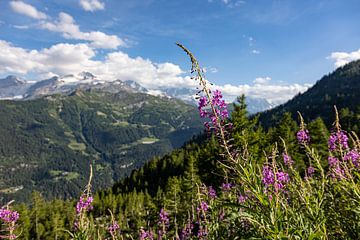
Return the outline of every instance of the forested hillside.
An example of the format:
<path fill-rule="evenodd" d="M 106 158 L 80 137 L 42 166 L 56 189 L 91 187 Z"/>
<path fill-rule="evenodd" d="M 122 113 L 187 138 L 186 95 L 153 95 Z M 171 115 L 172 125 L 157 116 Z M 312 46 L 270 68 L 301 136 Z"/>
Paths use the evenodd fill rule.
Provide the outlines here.
<path fill-rule="evenodd" d="M 94 208 L 90 217 L 100 226 L 110 220 L 109 209 L 115 215 L 123 235 L 131 234 L 136 236 L 141 228 L 157 221 L 157 215 L 161 208 L 166 208 L 171 217 L 176 214 L 178 222 L 184 223 L 191 212 L 191 206 L 197 201 L 195 196 L 203 184 L 213 187 L 214 191 L 220 193 L 224 188 L 224 172 L 222 167 L 219 163 L 219 157 L 222 151 L 215 136 L 208 139 L 204 134 L 183 147 L 161 158 L 157 157 L 151 160 L 138 170 L 134 170 L 129 177 L 125 178 L 108 190 L 98 191 L 94 197 Z M 271 154 L 274 144 L 278 146 L 277 153 L 285 152 L 281 139 L 286 142 L 286 151 L 290 153 L 294 168 L 298 169 L 304 176 L 308 163 L 308 158 L 304 156 L 302 147 L 298 143 L 296 136 L 299 126 L 289 113 L 283 114 L 280 123 L 267 132 L 262 128 L 257 119 L 249 119 L 243 97 L 235 105 L 235 110 L 232 114 L 234 148 L 243 149 L 245 142 L 252 159 L 256 159 L 257 163 L 261 164 L 267 161 L 267 157 L 264 153 Z M 32 197 L 30 210 L 25 205 L 17 206 L 22 216 L 21 221 L 32 222 L 37 219 L 38 225 L 26 225 L 22 228 L 24 239 L 30 239 L 38 236 L 42 239 L 67 239 L 68 235 L 56 230 L 64 228 L 71 228 L 71 223 L 75 220 L 74 209 L 74 202 L 53 201 L 45 202 L 39 193 L 35 193 Z M 311 146 L 317 149 L 320 157 L 322 166 L 327 170 L 327 139 L 330 134 L 321 117 L 307 124 L 307 128 L 311 134 Z M 106 234 L 104 229 L 99 228 L 102 234 Z M 84 174 L 85 178 L 89 174 Z"/>
<path fill-rule="evenodd" d="M 84 174 L 88 171 L 89 164 L 93 163 L 95 172 L 94 185 L 95 189 L 108 187 L 118 180 L 130 173 L 132 169 L 138 168 L 155 156 L 160 156 L 178 147 L 202 131 L 202 124 L 194 107 L 186 104 L 178 100 L 151 96 L 146 94 L 123 91 L 115 94 L 96 90 L 82 91 L 78 90 L 69 95 L 53 95 L 34 100 L 24 101 L 0 101 L 0 189 L 2 202 L 12 199 L 23 201 L 27 199 L 33 190 L 41 191 L 45 198 L 71 198 L 78 195 L 86 181 Z"/>
<path fill-rule="evenodd" d="M 340 109 L 343 120 L 342 125 L 355 131 L 360 131 L 360 60 L 350 63 L 325 76 L 320 80 L 311 88 L 307 91 L 296 96 L 286 103 L 260 114 L 260 121 L 263 126 L 268 127 L 273 126 L 281 117 L 286 112 L 290 112 L 295 119 L 298 110 L 303 114 L 304 119 L 308 121 L 316 119 L 317 117 L 321 117 L 329 128 L 334 121 L 333 116 L 333 106 L 335 105 Z"/>

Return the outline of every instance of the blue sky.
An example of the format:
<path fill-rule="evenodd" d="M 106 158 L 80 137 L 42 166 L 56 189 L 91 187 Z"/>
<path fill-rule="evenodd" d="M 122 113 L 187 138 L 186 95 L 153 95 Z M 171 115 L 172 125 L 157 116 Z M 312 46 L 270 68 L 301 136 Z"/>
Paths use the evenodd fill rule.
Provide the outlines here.
<path fill-rule="evenodd" d="M 175 42 L 181 42 L 195 53 L 203 67 L 207 68 L 206 77 L 220 88 L 229 99 L 241 93 L 264 98 L 277 103 L 285 101 L 298 92 L 303 91 L 325 74 L 350 61 L 360 58 L 360 0 L 317 0 L 293 1 L 209 0 L 65 0 L 60 1 L 24 0 L 22 1 L 0 1 L 0 76 L 14 74 L 37 80 L 51 76 L 73 73 L 84 70 L 94 72 L 97 76 L 111 80 L 116 78 L 135 80 L 146 87 L 153 89 L 182 86 L 187 87 L 193 86 L 187 72 L 190 65 L 185 55 L 175 46 Z"/>

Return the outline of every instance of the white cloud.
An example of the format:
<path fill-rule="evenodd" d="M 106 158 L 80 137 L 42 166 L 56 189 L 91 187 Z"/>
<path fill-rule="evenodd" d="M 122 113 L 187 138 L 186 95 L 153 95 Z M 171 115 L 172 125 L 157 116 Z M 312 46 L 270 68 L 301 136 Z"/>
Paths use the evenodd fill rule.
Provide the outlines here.
<path fill-rule="evenodd" d="M 242 0 L 221 0 L 219 1 L 228 7 L 231 8 L 237 7 L 246 3 L 246 1 Z M 208 0 L 209 3 L 213 3 L 215 1 L 213 0 Z"/>
<path fill-rule="evenodd" d="M 0 74 L 16 74 L 37 76 L 39 80 L 55 75 L 76 74 L 83 71 L 89 71 L 102 80 L 107 80 L 111 81 L 116 79 L 125 80 L 134 80 L 146 88 L 151 89 L 153 94 L 159 94 L 162 88 L 189 88 L 194 89 L 199 85 L 189 76 L 184 76 L 184 72 L 179 66 L 169 62 L 161 63 L 155 63 L 150 60 L 139 57 L 131 57 L 127 54 L 121 51 L 116 51 L 106 54 L 104 61 L 94 60 L 96 52 L 92 47 L 85 43 L 73 44 L 61 43 L 39 50 L 29 50 L 17 47 L 8 42 L 0 40 Z M 242 94 L 257 98 L 263 98 L 277 104 L 282 103 L 291 98 L 298 93 L 306 90 L 311 85 L 307 84 L 281 84 L 281 85 L 270 83 L 271 77 L 260 77 L 255 79 L 253 84 L 234 85 L 228 84 L 220 86 L 213 85 L 222 91 L 227 101 L 232 101 L 238 96 Z"/>
<path fill-rule="evenodd" d="M 103 10 L 105 8 L 105 4 L 102 2 L 98 0 L 80 0 L 80 4 L 85 11 L 89 11 L 93 12 L 97 10 Z"/>
<path fill-rule="evenodd" d="M 30 51 L 20 48 L 13 46 L 9 43 L 0 39 L 0 73 L 14 73 L 25 74 L 31 69 L 36 69 L 41 66 L 36 60 L 38 53 L 36 50 Z"/>
<path fill-rule="evenodd" d="M 70 39 L 85 40 L 91 42 L 91 46 L 97 48 L 103 48 L 114 49 L 120 46 L 124 46 L 126 45 L 124 41 L 115 35 L 108 35 L 104 33 L 99 31 L 85 32 L 80 31 L 79 26 L 75 22 L 72 16 L 66 13 L 62 12 L 59 15 L 58 20 L 53 22 L 48 21 L 41 24 L 42 29 L 43 28 L 54 32 L 58 32 L 62 33 L 63 37 Z"/>
<path fill-rule="evenodd" d="M 8 42 L 0 40 L 0 73 L 11 74 L 20 74 L 25 75 L 31 73 L 38 76 L 51 76 L 51 74 L 61 75 L 78 73 L 82 71 L 88 71 L 105 80 L 113 80 L 117 79 L 126 80 L 133 80 L 147 88 L 152 89 L 158 89 L 162 87 L 193 87 L 197 84 L 189 77 L 183 77 L 183 72 L 179 66 L 171 63 L 155 63 L 150 60 L 139 57 L 133 58 L 121 51 L 117 51 L 107 54 L 103 61 L 99 61 L 92 59 L 97 55 L 93 48 L 86 44 L 69 44 L 63 43 L 54 45 L 49 48 L 45 48 L 40 50 L 28 50 L 14 46 Z"/>
<path fill-rule="evenodd" d="M 334 52 L 327 58 L 330 59 L 335 60 L 335 64 L 334 62 L 335 68 L 340 67 L 352 61 L 354 61 L 360 59 L 360 48 L 359 50 L 351 52 Z"/>
<path fill-rule="evenodd" d="M 255 49 L 254 48 L 251 52 L 254 54 L 260 54 L 260 51 Z"/>
<path fill-rule="evenodd" d="M 271 78 L 269 77 L 258 77 L 253 81 L 255 85 L 256 84 L 266 84 L 270 82 L 271 80 Z"/>
<path fill-rule="evenodd" d="M 27 25 L 13 25 L 14 28 L 21 29 L 29 29 L 29 26 Z"/>
<path fill-rule="evenodd" d="M 210 72 L 211 73 L 217 73 L 218 71 L 219 70 L 215 67 L 208 66 L 210 67 L 204 67 L 203 70 L 204 73 Z"/>
<path fill-rule="evenodd" d="M 41 20 L 42 19 L 46 19 L 47 17 L 47 15 L 46 14 L 42 12 L 37 10 L 36 8 L 29 4 L 25 3 L 22 1 L 10 1 L 10 3 L 9 3 L 13 11 L 17 12 L 17 13 L 25 15 L 32 18 Z"/>
<path fill-rule="evenodd" d="M 238 95 L 245 94 L 246 96 L 265 99 L 272 103 L 276 104 L 280 104 L 285 102 L 290 99 L 298 93 L 306 91 L 311 85 L 309 84 L 302 84 L 304 85 L 296 84 L 281 85 L 264 83 L 264 84 L 257 83 L 253 85 L 246 84 L 237 86 L 229 84 L 226 84 L 222 86 L 214 86 L 214 88 L 220 89 L 224 96 L 227 101 L 233 101 Z"/>

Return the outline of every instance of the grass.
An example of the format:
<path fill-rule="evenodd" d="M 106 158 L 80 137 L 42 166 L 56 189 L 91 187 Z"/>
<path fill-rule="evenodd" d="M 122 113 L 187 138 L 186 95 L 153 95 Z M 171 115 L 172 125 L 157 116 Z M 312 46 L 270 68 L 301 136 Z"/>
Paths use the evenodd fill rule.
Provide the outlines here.
<path fill-rule="evenodd" d="M 71 140 L 71 141 L 68 145 L 69 148 L 76 151 L 82 151 L 86 150 L 86 145 L 83 143 L 76 142 L 75 140 Z"/>
<path fill-rule="evenodd" d="M 62 179 L 66 179 L 66 180 L 70 181 L 79 177 L 80 175 L 79 173 L 75 172 L 69 172 L 57 170 L 50 170 L 49 172 L 52 177 L 56 180 Z"/>
<path fill-rule="evenodd" d="M 151 144 L 156 142 L 160 140 L 160 139 L 153 137 L 145 137 L 140 139 L 139 138 L 138 143 L 145 144 Z"/>

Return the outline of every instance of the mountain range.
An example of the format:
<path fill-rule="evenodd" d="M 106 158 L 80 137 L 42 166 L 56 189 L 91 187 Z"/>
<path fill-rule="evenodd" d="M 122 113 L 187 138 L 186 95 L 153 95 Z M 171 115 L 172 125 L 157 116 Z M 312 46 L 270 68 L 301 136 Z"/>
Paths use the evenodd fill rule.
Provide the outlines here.
<path fill-rule="evenodd" d="M 98 89 L 109 92 L 115 93 L 124 89 L 135 92 L 139 92 L 154 95 L 180 99 L 190 104 L 196 104 L 194 97 L 193 97 L 197 90 L 186 88 L 163 88 L 160 90 L 155 90 L 147 89 L 136 82 L 131 80 L 103 80 L 98 78 L 91 73 L 87 72 L 80 72 L 82 73 L 65 75 L 60 77 L 56 76 L 48 79 L 37 81 L 30 81 L 11 75 L 3 79 L 0 79 L 0 99 L 20 99 L 25 100 L 38 98 L 42 96 L 50 95 L 60 93 L 69 93 L 77 89 Z M 272 108 L 274 105 L 265 99 L 248 96 L 247 101 L 249 113 L 255 113 Z"/>

